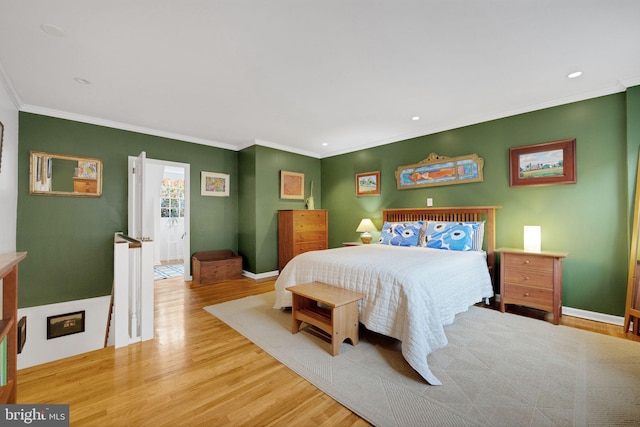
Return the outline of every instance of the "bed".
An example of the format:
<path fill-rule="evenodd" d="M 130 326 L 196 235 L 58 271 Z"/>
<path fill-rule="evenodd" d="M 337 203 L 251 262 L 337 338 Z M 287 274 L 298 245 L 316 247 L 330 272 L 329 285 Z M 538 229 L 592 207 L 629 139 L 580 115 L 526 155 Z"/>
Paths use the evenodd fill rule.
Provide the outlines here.
<path fill-rule="evenodd" d="M 395 338 L 402 342 L 402 354 L 407 361 L 430 385 L 442 384 L 428 366 L 427 355 L 448 343 L 443 327 L 453 322 L 456 314 L 466 311 L 472 305 L 493 296 L 492 274 L 495 269 L 495 212 L 498 206 L 478 207 L 395 209 L 382 210 L 384 224 L 380 243 L 308 252 L 296 256 L 284 267 L 275 283 L 276 297 L 274 308 L 279 309 L 291 306 L 291 294 L 285 288 L 293 285 L 317 281 L 363 293 L 367 296 L 359 303 L 360 322 L 369 330 Z M 435 231 L 446 225 L 448 232 L 457 225 L 464 226 L 468 232 L 465 238 L 468 245 L 460 250 L 446 250 L 437 239 L 456 245 L 446 233 L 447 240 Z M 402 234 L 401 238 L 410 237 L 406 242 L 393 242 L 399 229 Z"/>

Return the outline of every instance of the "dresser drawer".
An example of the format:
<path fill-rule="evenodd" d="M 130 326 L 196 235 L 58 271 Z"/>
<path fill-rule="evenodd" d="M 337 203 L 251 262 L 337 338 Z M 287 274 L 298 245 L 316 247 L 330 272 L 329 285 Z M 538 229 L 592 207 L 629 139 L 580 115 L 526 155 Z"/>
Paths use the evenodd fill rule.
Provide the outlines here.
<path fill-rule="evenodd" d="M 514 254 L 510 253 L 503 255 L 503 261 L 506 269 L 522 268 L 553 271 L 554 259 L 550 257 L 545 257 L 523 254 Z"/>
<path fill-rule="evenodd" d="M 298 211 L 294 217 L 294 222 L 296 227 L 308 225 L 315 225 L 320 224 L 324 225 L 326 218 L 326 212 L 319 210 L 311 210 L 307 211 Z"/>
<path fill-rule="evenodd" d="M 548 289 L 553 289 L 553 271 L 547 271 L 519 268 L 506 269 L 504 275 L 504 280 L 506 283 L 523 285 Z"/>
<path fill-rule="evenodd" d="M 317 250 L 322 250 L 327 249 L 327 247 L 324 242 L 309 242 L 307 243 L 295 244 L 294 251 L 294 256 L 305 252 Z"/>
<path fill-rule="evenodd" d="M 504 303 L 509 304 L 517 304 L 536 308 L 547 311 L 553 311 L 553 291 L 550 289 L 544 289 L 518 285 L 506 284 L 503 293 Z"/>
<path fill-rule="evenodd" d="M 320 242 L 324 244 L 324 242 L 326 239 L 326 231 L 302 231 L 294 234 L 294 239 L 295 243 L 300 243 Z"/>

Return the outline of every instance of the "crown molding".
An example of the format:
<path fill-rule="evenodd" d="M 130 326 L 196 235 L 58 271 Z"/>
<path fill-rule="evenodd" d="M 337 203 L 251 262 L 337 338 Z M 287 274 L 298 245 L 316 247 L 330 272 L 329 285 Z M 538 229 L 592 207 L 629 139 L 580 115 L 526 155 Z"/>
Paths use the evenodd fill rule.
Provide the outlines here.
<path fill-rule="evenodd" d="M 27 104 L 21 107 L 20 111 L 48 116 L 107 127 L 160 137 L 199 144 L 214 147 L 237 151 L 238 147 L 234 145 L 200 138 L 153 129 L 99 118 L 52 109 Z"/>
<path fill-rule="evenodd" d="M 20 110 L 22 103 L 12 83 L 1 62 L 0 63 L 0 82 L 5 88 L 12 102 L 17 110 Z"/>
<path fill-rule="evenodd" d="M 459 128 L 478 124 L 504 118 L 572 103 L 623 92 L 627 89 L 621 81 L 620 83 L 596 90 L 577 94 L 571 96 L 559 98 L 541 103 L 526 105 L 503 111 L 479 116 L 472 116 L 458 119 L 448 122 L 436 127 L 427 127 L 411 133 L 396 136 L 380 140 L 356 147 L 352 147 L 344 150 L 337 150 L 322 156 L 322 158 L 334 156 L 367 149 L 379 146 L 446 131 Z"/>

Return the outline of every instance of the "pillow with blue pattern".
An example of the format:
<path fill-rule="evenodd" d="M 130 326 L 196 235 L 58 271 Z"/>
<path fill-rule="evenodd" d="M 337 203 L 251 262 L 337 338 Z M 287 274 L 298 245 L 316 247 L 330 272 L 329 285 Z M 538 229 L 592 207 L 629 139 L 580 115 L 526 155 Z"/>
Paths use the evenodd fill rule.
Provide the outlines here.
<path fill-rule="evenodd" d="M 482 240 L 474 239 L 474 235 L 483 236 L 476 232 L 483 223 L 479 222 L 444 222 L 428 221 L 426 232 L 426 247 L 438 249 L 464 251 L 477 250 L 481 250 L 482 246 Z"/>
<path fill-rule="evenodd" d="M 418 246 L 420 234 L 424 224 L 423 220 L 414 222 L 384 222 L 379 241 L 380 244 L 400 246 Z"/>

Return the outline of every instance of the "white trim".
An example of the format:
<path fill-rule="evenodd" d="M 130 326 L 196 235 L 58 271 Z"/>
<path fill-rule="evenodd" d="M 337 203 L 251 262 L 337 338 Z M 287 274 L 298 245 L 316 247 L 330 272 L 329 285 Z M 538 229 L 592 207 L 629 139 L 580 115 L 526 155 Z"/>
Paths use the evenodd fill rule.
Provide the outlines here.
<path fill-rule="evenodd" d="M 623 79 L 619 82 L 627 88 L 635 86 L 640 85 L 640 75 L 625 79 Z"/>
<path fill-rule="evenodd" d="M 3 84 L 9 97 L 17 110 L 20 110 L 22 103 L 9 77 L 1 63 L 0 64 L 0 83 L 4 83 Z"/>
<path fill-rule="evenodd" d="M 300 149 L 293 147 L 287 146 L 264 140 L 256 139 L 254 144 L 257 145 L 275 149 L 296 154 L 317 158 L 327 157 L 329 155 L 322 155 L 318 153 Z M 249 145 L 241 148 L 242 149 L 249 147 Z M 357 151 L 356 149 L 352 151 Z"/>
<path fill-rule="evenodd" d="M 601 313 L 568 307 L 562 306 L 562 314 L 574 317 L 615 325 L 620 326 L 624 326 L 624 317 L 617 316 Z"/>
<path fill-rule="evenodd" d="M 18 95 L 10 84 L 0 64 L 0 78 L 6 81 L 10 94 L 20 111 L 38 114 L 135 132 L 225 149 L 233 151 L 239 151 L 253 145 L 258 145 L 321 159 L 328 157 L 349 153 L 436 133 L 495 120 L 544 109 L 623 92 L 629 87 L 640 84 L 640 75 L 619 81 L 615 84 L 589 92 L 581 93 L 536 104 L 524 105 L 507 110 L 473 117 L 457 118 L 438 127 L 422 128 L 415 132 L 382 139 L 351 148 L 322 153 L 313 152 L 264 140 L 257 139 L 237 144 L 224 143 L 185 135 L 172 133 L 114 121 L 32 105 L 22 105 Z"/>
<path fill-rule="evenodd" d="M 27 104 L 21 107 L 20 111 L 70 120 L 83 123 L 87 123 L 112 128 L 150 135 L 181 141 L 195 143 L 220 148 L 237 151 L 238 147 L 234 145 L 195 137 L 158 130 L 140 126 L 117 122 L 99 118 L 73 113 L 42 107 Z"/>
<path fill-rule="evenodd" d="M 341 150 L 337 150 L 317 156 L 320 158 L 330 157 L 367 149 L 379 146 L 424 136 L 431 135 L 441 132 L 496 120 L 545 109 L 609 95 L 616 93 L 624 92 L 626 89 L 622 82 L 618 82 L 618 84 L 612 85 L 599 89 L 566 97 L 551 100 L 536 104 L 525 105 L 517 107 L 504 111 L 462 118 L 458 117 L 451 121 L 436 127 L 422 128 L 415 132 L 394 136 L 376 141 L 372 141 L 363 145 Z M 626 84 L 631 81 L 625 81 Z"/>
<path fill-rule="evenodd" d="M 256 274 L 245 270 L 242 270 L 242 275 L 251 279 L 256 280 L 264 279 L 278 276 L 279 272 L 277 270 L 269 272 L 260 273 Z"/>

